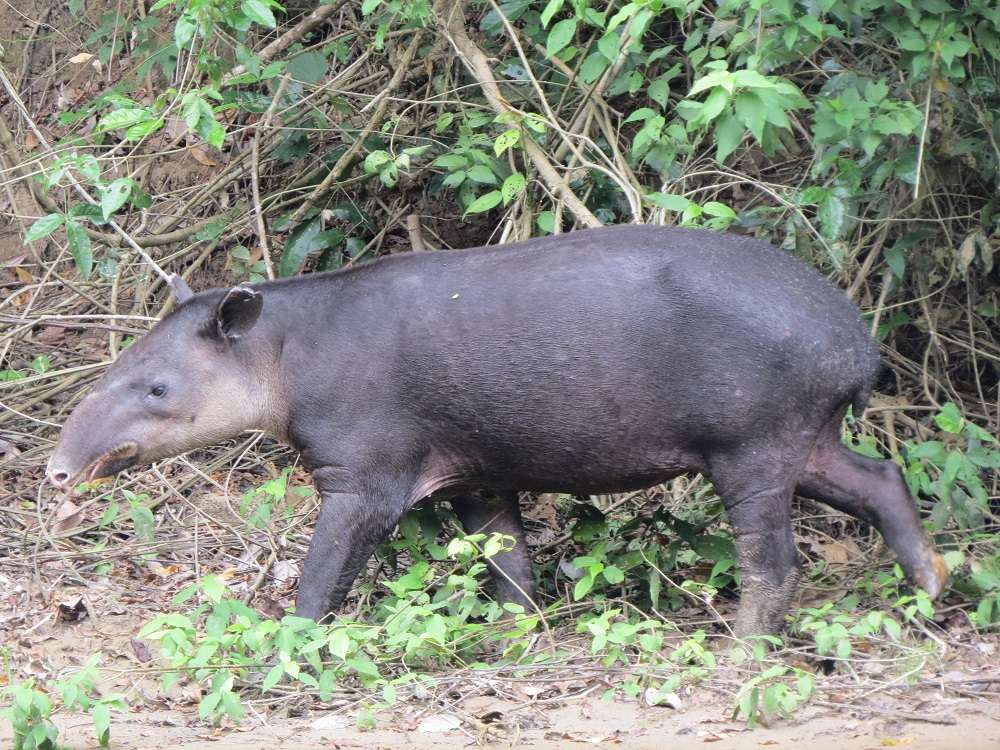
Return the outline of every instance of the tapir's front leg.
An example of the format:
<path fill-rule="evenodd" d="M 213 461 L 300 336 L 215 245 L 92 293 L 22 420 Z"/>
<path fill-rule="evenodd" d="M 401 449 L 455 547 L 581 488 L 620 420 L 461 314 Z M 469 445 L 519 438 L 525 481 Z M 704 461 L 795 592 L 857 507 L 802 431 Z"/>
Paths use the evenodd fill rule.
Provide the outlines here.
<path fill-rule="evenodd" d="M 405 491 L 388 494 L 378 491 L 359 493 L 337 492 L 324 489 L 318 479 L 317 486 L 322 496 L 322 504 L 315 530 L 304 564 L 296 600 L 296 614 L 319 621 L 340 606 L 361 569 L 371 556 L 377 544 L 385 540 L 390 534 L 408 505 L 408 499 Z"/>

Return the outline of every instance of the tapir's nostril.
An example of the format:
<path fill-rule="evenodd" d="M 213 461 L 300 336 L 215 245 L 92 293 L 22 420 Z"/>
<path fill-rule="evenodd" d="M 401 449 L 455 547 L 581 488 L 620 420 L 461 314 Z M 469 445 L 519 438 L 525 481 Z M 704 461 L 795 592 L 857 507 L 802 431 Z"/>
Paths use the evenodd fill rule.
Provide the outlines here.
<path fill-rule="evenodd" d="M 58 488 L 65 489 L 67 483 L 70 478 L 69 474 L 64 471 L 54 471 L 49 473 L 50 482 Z"/>

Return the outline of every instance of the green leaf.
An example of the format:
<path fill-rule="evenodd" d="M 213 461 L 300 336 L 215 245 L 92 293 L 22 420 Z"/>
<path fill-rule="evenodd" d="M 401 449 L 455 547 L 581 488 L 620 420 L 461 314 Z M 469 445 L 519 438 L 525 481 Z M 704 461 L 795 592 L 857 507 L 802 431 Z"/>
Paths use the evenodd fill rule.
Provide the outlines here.
<path fill-rule="evenodd" d="M 953 402 L 947 402 L 942 408 L 939 414 L 934 417 L 935 422 L 939 428 L 946 432 L 954 434 L 960 434 L 964 420 L 957 407 Z"/>
<path fill-rule="evenodd" d="M 692 201 L 683 196 L 669 194 L 657 192 L 659 193 L 650 193 L 645 195 L 644 199 L 648 202 L 659 207 L 678 212 L 686 210 Z"/>
<path fill-rule="evenodd" d="M 767 122 L 767 107 L 761 99 L 753 92 L 742 92 L 736 96 L 735 105 L 735 113 L 740 122 L 753 133 L 758 143 L 762 143 L 764 136 L 764 129 Z"/>
<path fill-rule="evenodd" d="M 661 77 L 653 81 L 648 88 L 647 92 L 650 98 L 665 109 L 669 101 L 669 95 L 670 91 L 669 80 L 665 77 Z"/>
<path fill-rule="evenodd" d="M 832 240 L 838 239 L 845 224 L 846 218 L 846 208 L 842 199 L 832 191 L 829 191 L 819 206 L 817 216 L 821 224 L 824 236 Z"/>
<path fill-rule="evenodd" d="M 596 81 L 604 72 L 610 63 L 600 52 L 592 52 L 586 59 L 580 68 L 579 75 L 580 79 L 583 83 L 590 84 Z"/>
<path fill-rule="evenodd" d="M 515 172 L 506 178 L 501 188 L 501 192 L 504 205 L 507 205 L 511 200 L 519 195 L 524 191 L 526 184 L 526 180 L 523 174 Z"/>
<path fill-rule="evenodd" d="M 471 203 L 466 210 L 465 214 L 480 213 L 488 211 L 500 204 L 502 200 L 502 194 L 500 190 L 494 190 L 482 195 Z"/>
<path fill-rule="evenodd" d="M 321 51 L 313 50 L 296 56 L 288 62 L 287 70 L 293 78 L 299 81 L 316 84 L 326 76 L 328 65 L 326 56 Z"/>
<path fill-rule="evenodd" d="M 593 586 L 594 580 L 591 576 L 587 575 L 579 580 L 574 587 L 573 596 L 574 600 L 578 601 L 589 593 Z"/>
<path fill-rule="evenodd" d="M 362 4 L 361 9 L 362 14 L 366 17 L 376 10 L 381 3 L 381 0 L 365 0 Z"/>
<path fill-rule="evenodd" d="M 520 140 L 521 134 L 520 130 L 516 129 L 508 129 L 497 137 L 494 143 L 494 149 L 496 156 L 500 156 L 509 148 L 513 147 Z"/>
<path fill-rule="evenodd" d="M 618 584 L 623 582 L 625 578 L 625 575 L 623 571 L 614 565 L 608 565 L 602 572 L 603 577 L 611 584 Z"/>
<path fill-rule="evenodd" d="M 331 654 L 341 659 L 345 659 L 350 649 L 351 643 L 350 637 L 345 629 L 340 629 L 333 632 L 328 640 L 328 648 Z"/>
<path fill-rule="evenodd" d="M 576 32 L 577 22 L 575 18 L 560 21 L 554 25 L 548 35 L 546 46 L 546 51 L 549 56 L 554 56 L 571 42 Z"/>
<path fill-rule="evenodd" d="M 550 0 L 540 15 L 540 18 L 543 28 L 546 28 L 554 15 L 560 11 L 564 3 L 564 0 Z"/>
<path fill-rule="evenodd" d="M 54 213 L 42 217 L 36 220 L 29 229 L 25 235 L 24 242 L 33 242 L 43 238 L 62 226 L 64 222 L 64 217 L 62 214 Z"/>
<path fill-rule="evenodd" d="M 99 744 L 103 747 L 107 746 L 110 734 L 110 709 L 105 703 L 98 703 L 93 706 L 91 713 L 94 724 L 95 730 L 99 740 Z"/>
<path fill-rule="evenodd" d="M 315 249 L 315 242 L 321 231 L 322 225 L 318 216 L 312 220 L 297 227 L 290 235 L 284 247 L 278 268 L 278 274 L 283 277 L 292 276 L 300 270 L 308 254 Z"/>
<path fill-rule="evenodd" d="M 185 49 L 191 41 L 197 29 L 197 22 L 190 12 L 186 10 L 178 19 L 175 25 L 174 32 L 174 41 L 178 49 Z"/>
<path fill-rule="evenodd" d="M 633 122 L 641 120 L 646 120 L 658 116 L 655 110 L 647 107 L 642 107 L 630 113 L 628 117 L 625 119 L 623 124 L 627 124 Z"/>
<path fill-rule="evenodd" d="M 715 130 L 717 148 L 716 159 L 721 164 L 737 148 L 742 140 L 745 130 L 735 116 L 727 114 L 718 120 Z"/>
<path fill-rule="evenodd" d="M 100 121 L 100 129 L 105 130 L 114 130 L 129 127 L 145 119 L 149 116 L 145 109 L 137 108 L 121 108 L 110 112 L 103 116 Z"/>
<path fill-rule="evenodd" d="M 498 182 L 496 175 L 486 165 L 477 164 L 470 168 L 467 172 L 468 177 L 479 183 L 494 185 Z"/>
<path fill-rule="evenodd" d="M 368 154 L 364 161 L 364 169 L 367 174 L 373 174 L 379 171 L 381 167 L 393 159 L 385 150 L 377 150 Z"/>
<path fill-rule="evenodd" d="M 74 221 L 66 221 L 66 233 L 70 252 L 81 275 L 85 279 L 91 276 L 93 265 L 93 258 L 90 238 L 82 225 Z"/>
<path fill-rule="evenodd" d="M 449 153 L 440 156 L 435 159 L 432 165 L 442 167 L 451 170 L 458 169 L 462 169 L 468 166 L 468 162 L 466 158 L 460 155 Z"/>
<path fill-rule="evenodd" d="M 729 101 L 729 96 L 725 90 L 721 87 L 713 90 L 706 100 L 701 110 L 699 118 L 702 123 L 706 124 L 714 120 L 726 107 Z"/>
<path fill-rule="evenodd" d="M 103 217 L 107 220 L 127 201 L 132 189 L 133 181 L 129 178 L 118 178 L 101 191 L 101 197 L 100 204 Z"/>
<path fill-rule="evenodd" d="M 204 697 L 199 704 L 198 714 L 201 719 L 207 719 L 213 712 L 221 699 L 221 694 L 217 692 L 213 692 Z"/>
<path fill-rule="evenodd" d="M 241 9 L 246 16 L 251 20 L 268 28 L 276 28 L 276 21 L 272 11 L 267 2 L 263 0 L 242 0 Z"/>
<path fill-rule="evenodd" d="M 608 32 L 599 39 L 597 45 L 599 51 L 609 62 L 613 62 L 617 59 L 619 52 L 620 39 L 617 33 L 612 32 Z"/>
<path fill-rule="evenodd" d="M 284 663 L 278 663 L 270 669 L 262 682 L 260 690 L 262 692 L 266 692 L 276 686 L 284 675 L 285 671 L 285 667 Z"/>
<path fill-rule="evenodd" d="M 729 219 L 735 219 L 736 215 L 735 211 L 728 206 L 719 202 L 713 201 L 709 201 L 702 205 L 702 208 L 705 213 L 711 216 L 719 217 Z"/>
<path fill-rule="evenodd" d="M 224 142 L 225 134 L 225 129 L 223 125 L 215 120 L 211 121 L 206 139 L 209 144 L 217 149 L 221 149 Z"/>

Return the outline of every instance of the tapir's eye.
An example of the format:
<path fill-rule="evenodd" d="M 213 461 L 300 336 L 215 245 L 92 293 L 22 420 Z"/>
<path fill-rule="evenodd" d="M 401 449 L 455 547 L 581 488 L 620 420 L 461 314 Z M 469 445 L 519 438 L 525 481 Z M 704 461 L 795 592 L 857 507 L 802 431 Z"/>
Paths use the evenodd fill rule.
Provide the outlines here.
<path fill-rule="evenodd" d="M 149 390 L 149 395 L 155 398 L 160 398 L 165 395 L 167 389 L 165 385 L 155 385 Z"/>

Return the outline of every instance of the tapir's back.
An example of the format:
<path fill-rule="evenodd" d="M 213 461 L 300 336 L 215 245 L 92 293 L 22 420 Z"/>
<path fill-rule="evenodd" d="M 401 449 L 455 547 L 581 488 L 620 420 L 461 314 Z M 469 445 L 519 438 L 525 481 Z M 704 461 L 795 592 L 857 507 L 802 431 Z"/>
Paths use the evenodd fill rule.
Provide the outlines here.
<path fill-rule="evenodd" d="M 853 304 L 819 274 L 769 244 L 736 235 L 658 227 L 620 227 L 567 234 L 483 249 L 413 254 L 334 276 L 338 282 L 336 312 L 325 343 L 315 340 L 310 351 L 329 349 L 342 355 L 338 373 L 329 373 L 330 402 L 342 401 L 337 383 L 359 377 L 372 397 L 354 417 L 367 420 L 380 413 L 409 416 L 389 429 L 420 434 L 438 449 L 456 451 L 483 465 L 521 466 L 528 475 L 536 463 L 554 475 L 572 470 L 580 478 L 590 465 L 601 478 L 620 470 L 642 486 L 644 466 L 654 473 L 667 464 L 692 466 L 701 444 L 741 438 L 778 422 L 788 423 L 790 411 L 804 411 L 803 420 L 825 420 L 834 408 L 868 387 L 878 358 Z M 519 477 L 521 488 L 533 488 L 524 475 Z"/>

